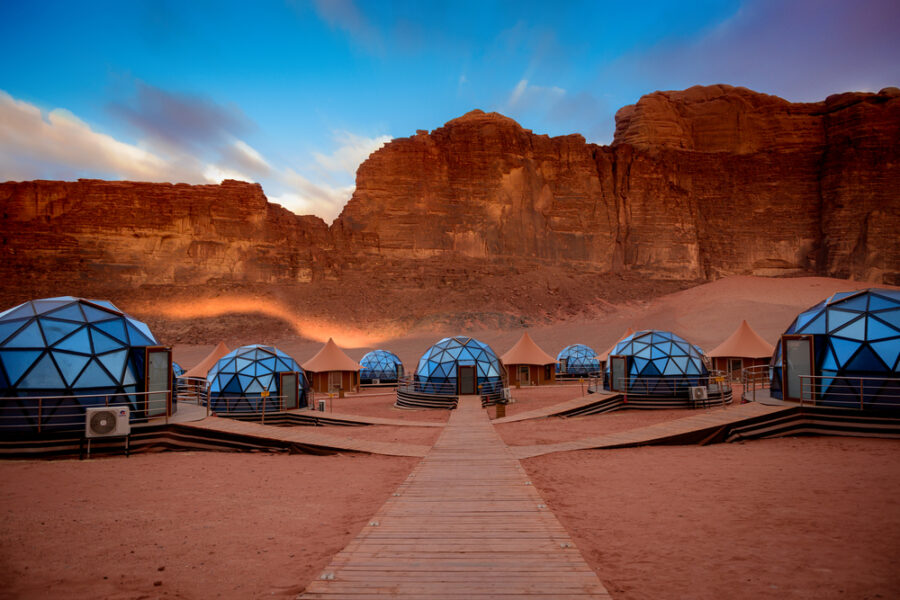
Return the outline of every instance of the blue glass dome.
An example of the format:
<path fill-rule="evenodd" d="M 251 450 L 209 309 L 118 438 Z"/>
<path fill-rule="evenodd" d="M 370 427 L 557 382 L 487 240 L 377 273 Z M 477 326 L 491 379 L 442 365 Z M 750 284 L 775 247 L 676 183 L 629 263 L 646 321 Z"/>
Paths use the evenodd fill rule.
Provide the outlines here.
<path fill-rule="evenodd" d="M 106 399 L 96 395 L 127 394 L 142 391 L 144 374 L 144 347 L 157 345 L 156 339 L 145 324 L 124 313 L 109 301 L 64 297 L 57 297 L 30 301 L 0 313 L 0 397 L 45 397 L 41 404 L 41 428 L 66 425 L 71 429 L 72 422 L 83 418 L 84 407 L 105 404 Z M 29 429 L 38 425 L 37 402 L 19 401 L 0 412 L 0 422 L 5 427 Z M 137 417 L 144 404 L 137 396 L 115 398 L 116 403 L 128 402 L 133 416 Z M 48 396 L 69 396 L 47 400 Z"/>
<path fill-rule="evenodd" d="M 847 404 L 858 405 L 860 397 L 900 405 L 900 315 L 900 291 L 883 289 L 868 289 L 862 291 L 837 293 L 798 315 L 783 335 L 813 335 L 814 375 L 823 378 L 816 383 L 817 402 L 838 405 Z M 777 398 L 783 398 L 782 347 L 778 344 L 770 363 L 771 395 Z M 859 390 L 861 377 L 872 378 L 863 382 L 863 389 Z"/>
<path fill-rule="evenodd" d="M 185 373 L 185 369 L 183 368 L 177 363 L 173 361 L 172 365 L 173 375 L 175 378 L 179 377 Z"/>
<path fill-rule="evenodd" d="M 709 373 L 705 354 L 699 347 L 688 342 L 674 333 L 655 330 L 643 330 L 634 333 L 618 342 L 609 356 L 627 356 L 627 389 L 639 394 L 672 396 L 687 393 L 689 387 L 703 385 Z M 611 360 L 607 360 L 604 387 L 609 390 Z"/>
<path fill-rule="evenodd" d="M 600 363 L 596 358 L 598 353 L 588 346 L 581 344 L 572 344 L 561 350 L 557 356 L 556 373 L 562 373 L 578 376 L 584 376 L 600 371 Z M 563 370 L 562 361 L 565 361 L 565 369 Z"/>
<path fill-rule="evenodd" d="M 378 380 L 381 382 L 396 382 L 403 374 L 403 367 L 402 362 L 396 355 L 389 351 L 378 349 L 370 352 L 364 355 L 360 361 L 361 369 L 359 375 L 361 381 L 368 383 L 374 380 Z"/>
<path fill-rule="evenodd" d="M 211 411 L 222 413 L 276 411 L 280 409 L 280 373 L 289 372 L 298 372 L 298 401 L 300 406 L 305 405 L 305 394 L 308 387 L 304 373 L 299 364 L 291 357 L 275 347 L 259 345 L 249 345 L 240 347 L 223 356 L 210 370 L 207 376 L 209 384 L 209 402 Z M 263 397 L 263 392 L 269 392 L 269 397 Z"/>
<path fill-rule="evenodd" d="M 458 375 L 460 366 L 474 366 L 476 370 L 477 384 L 482 395 L 499 393 L 504 389 L 503 367 L 495 352 L 486 344 L 476 339 L 463 336 L 456 336 L 442 339 L 425 352 L 420 358 L 414 378 L 416 391 L 426 393 L 445 395 L 456 395 L 458 391 Z"/>

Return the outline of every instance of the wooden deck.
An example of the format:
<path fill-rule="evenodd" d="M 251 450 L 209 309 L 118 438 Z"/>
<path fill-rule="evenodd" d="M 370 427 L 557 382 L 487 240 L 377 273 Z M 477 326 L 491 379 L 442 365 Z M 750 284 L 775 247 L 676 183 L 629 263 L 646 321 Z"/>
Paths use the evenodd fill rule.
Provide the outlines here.
<path fill-rule="evenodd" d="M 515 457 L 522 459 L 556 452 L 589 449 L 608 449 L 670 443 L 700 443 L 704 437 L 712 436 L 723 428 L 733 426 L 759 418 L 791 410 L 791 407 L 779 406 L 768 406 L 756 403 L 750 403 L 726 408 L 718 407 L 706 410 L 693 410 L 691 416 L 631 430 L 558 443 L 521 446 L 512 446 L 511 451 Z"/>
<path fill-rule="evenodd" d="M 551 405 L 494 420 L 493 423 L 498 424 L 515 422 L 532 419 L 543 418 L 560 415 L 587 408 L 593 405 L 602 403 L 615 398 L 621 397 L 621 393 L 594 393 L 589 394 Z"/>
<path fill-rule="evenodd" d="M 318 419 L 324 422 L 333 421 L 346 423 L 350 425 L 377 425 L 400 426 L 431 427 L 444 427 L 446 423 L 442 422 L 406 420 L 400 419 L 393 419 L 345 413 L 325 411 L 324 412 L 312 410 L 306 408 L 287 411 L 290 414 Z"/>
<path fill-rule="evenodd" d="M 209 417 L 200 421 L 180 424 L 181 429 L 204 429 L 254 438 L 283 441 L 287 443 L 333 450 L 339 450 L 398 456 L 424 457 L 428 452 L 429 446 L 413 444 L 404 444 L 352 438 L 352 432 L 346 436 L 323 433 L 319 427 L 279 427 L 216 417 Z"/>
<path fill-rule="evenodd" d="M 478 397 L 463 397 L 434 447 L 369 523 L 298 598 L 306 599 L 447 598 L 463 599 L 493 597 L 538 599 L 589 598 L 609 599 L 608 593 L 586 563 L 563 528 L 528 480 L 524 471 L 494 430 Z"/>

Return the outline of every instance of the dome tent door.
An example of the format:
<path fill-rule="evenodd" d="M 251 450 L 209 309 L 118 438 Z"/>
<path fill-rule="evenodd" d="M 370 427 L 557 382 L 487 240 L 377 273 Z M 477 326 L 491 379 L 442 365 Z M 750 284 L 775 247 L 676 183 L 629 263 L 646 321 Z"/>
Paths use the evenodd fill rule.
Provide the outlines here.
<path fill-rule="evenodd" d="M 813 381 L 807 377 L 814 375 L 813 370 L 814 361 L 813 348 L 813 337 L 809 335 L 784 335 L 782 339 L 783 372 L 782 377 L 784 384 L 784 400 L 809 400 L 813 398 Z"/>
<path fill-rule="evenodd" d="M 477 394 L 477 378 L 476 367 L 472 365 L 468 366 L 464 365 L 458 365 L 458 395 L 473 395 Z"/>
<path fill-rule="evenodd" d="M 148 417 L 171 415 L 172 375 L 172 353 L 171 348 L 158 346 L 147 346 L 145 350 L 145 374 L 144 389 L 147 393 L 146 400 L 146 411 Z"/>
<path fill-rule="evenodd" d="M 283 404 L 283 410 L 289 410 L 298 408 L 298 373 L 294 372 L 281 372 L 279 375 L 279 395 L 281 396 Z"/>

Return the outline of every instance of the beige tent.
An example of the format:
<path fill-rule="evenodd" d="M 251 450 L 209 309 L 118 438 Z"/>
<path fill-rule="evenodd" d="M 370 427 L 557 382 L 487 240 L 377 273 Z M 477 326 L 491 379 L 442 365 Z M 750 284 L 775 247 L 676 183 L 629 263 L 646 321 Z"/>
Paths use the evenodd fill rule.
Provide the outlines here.
<path fill-rule="evenodd" d="M 774 352 L 774 346 L 766 341 L 753 330 L 744 319 L 738 329 L 717 347 L 708 353 L 709 357 L 713 359 L 714 369 L 725 372 L 733 380 L 738 380 L 742 369 L 752 366 L 767 364 Z"/>
<path fill-rule="evenodd" d="M 196 365 L 184 373 L 181 377 L 187 377 L 206 378 L 208 373 L 218 360 L 230 352 L 228 348 L 223 342 L 219 342 L 212 352 L 208 355 Z"/>
<path fill-rule="evenodd" d="M 555 369 L 556 359 L 541 349 L 532 339 L 526 331 L 511 349 L 499 358 L 507 370 L 509 382 L 521 385 L 541 385 L 555 382 Z"/>
<path fill-rule="evenodd" d="M 609 355 L 613 352 L 617 344 L 624 339 L 629 336 L 635 333 L 635 329 L 628 327 L 624 334 L 610 347 L 604 352 L 596 357 L 600 363 L 605 363 L 608 359 Z"/>
<path fill-rule="evenodd" d="M 336 345 L 331 337 L 319 352 L 301 366 L 306 373 L 312 387 L 317 392 L 333 392 L 339 390 L 359 390 L 359 371 L 361 366 Z"/>

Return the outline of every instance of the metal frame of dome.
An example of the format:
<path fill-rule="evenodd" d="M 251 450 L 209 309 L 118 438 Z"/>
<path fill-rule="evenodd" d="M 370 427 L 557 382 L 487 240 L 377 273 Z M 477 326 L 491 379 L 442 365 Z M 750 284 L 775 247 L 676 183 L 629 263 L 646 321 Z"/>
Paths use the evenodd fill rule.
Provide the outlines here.
<path fill-rule="evenodd" d="M 369 352 L 360 359 L 361 368 L 359 374 L 360 380 L 368 382 L 377 379 L 381 382 L 395 382 L 404 374 L 402 362 L 397 355 L 389 351 L 378 349 Z"/>
<path fill-rule="evenodd" d="M 41 427 L 53 429 L 54 423 L 67 422 L 68 426 L 83 413 L 86 407 L 106 404 L 105 395 L 139 393 L 144 377 L 145 348 L 159 345 L 147 325 L 123 312 L 110 302 L 66 296 L 29 301 L 0 313 L 0 397 L 41 397 Z M 32 402 L 21 400 L 14 403 L 19 412 L 9 411 L 6 405 L 0 416 L 4 428 L 37 429 L 37 406 Z M 128 402 L 133 418 L 140 417 L 144 408 L 137 396 L 124 396 L 116 399 L 118 403 Z"/>
<path fill-rule="evenodd" d="M 809 335 L 813 337 L 813 375 L 822 377 L 816 402 L 828 405 L 858 405 L 858 398 L 870 401 L 887 396 L 892 397 L 895 405 L 900 394 L 900 291 L 874 288 L 851 292 L 839 292 L 799 314 L 781 337 Z M 770 394 L 776 398 L 783 398 L 782 343 L 778 343 L 770 363 Z M 875 378 L 866 382 L 861 390 L 859 378 Z M 848 394 L 855 398 L 848 402 Z"/>
<path fill-rule="evenodd" d="M 305 373 L 296 360 L 276 347 L 260 345 L 246 345 L 233 350 L 218 360 L 208 373 L 210 410 L 221 413 L 268 412 L 280 410 L 279 394 L 263 397 L 263 392 L 278 390 L 279 382 L 278 374 L 286 372 L 298 372 L 298 406 L 304 406 L 309 387 Z"/>
<path fill-rule="evenodd" d="M 605 370 L 604 387 L 610 389 L 610 373 L 613 356 L 628 356 L 627 364 L 628 376 L 627 391 L 637 391 L 643 395 L 675 396 L 687 392 L 687 387 L 704 385 L 704 381 L 709 375 L 708 359 L 702 349 L 671 332 L 656 330 L 642 330 L 629 335 L 617 343 L 609 356 Z"/>
<path fill-rule="evenodd" d="M 600 364 L 597 358 L 597 352 L 588 346 L 583 344 L 572 344 L 562 349 L 557 356 L 556 373 L 560 374 L 582 376 L 586 376 L 600 371 Z M 566 370 L 562 372 L 560 361 L 566 359 Z"/>
<path fill-rule="evenodd" d="M 456 387 L 458 383 L 458 366 L 475 366 L 477 383 L 482 395 L 501 393 L 506 386 L 505 371 L 499 358 L 490 346 L 474 338 L 463 336 L 455 336 L 441 339 L 427 350 L 420 359 L 414 377 L 415 391 L 428 394 L 445 395 L 456 395 Z"/>

